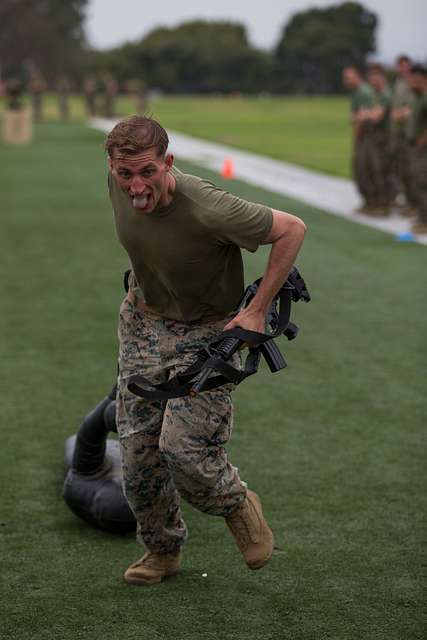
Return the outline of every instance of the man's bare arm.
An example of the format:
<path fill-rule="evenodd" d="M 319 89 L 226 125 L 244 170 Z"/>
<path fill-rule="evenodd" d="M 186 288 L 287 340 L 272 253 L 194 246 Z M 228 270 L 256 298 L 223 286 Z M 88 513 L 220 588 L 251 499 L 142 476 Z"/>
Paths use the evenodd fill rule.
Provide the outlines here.
<path fill-rule="evenodd" d="M 264 333 L 265 329 L 265 317 L 274 297 L 286 279 L 294 263 L 304 238 L 306 226 L 302 220 L 295 216 L 281 211 L 273 210 L 273 223 L 269 234 L 263 243 L 272 245 L 270 252 L 266 271 L 256 294 L 250 304 L 240 312 L 226 325 L 225 330 L 237 326 L 249 330 Z"/>

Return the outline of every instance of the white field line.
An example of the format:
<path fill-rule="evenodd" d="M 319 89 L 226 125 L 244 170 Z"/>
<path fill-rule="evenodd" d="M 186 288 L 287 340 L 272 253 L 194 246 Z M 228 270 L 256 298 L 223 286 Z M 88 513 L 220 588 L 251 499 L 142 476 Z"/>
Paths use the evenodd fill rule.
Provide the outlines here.
<path fill-rule="evenodd" d="M 393 213 L 389 218 L 372 218 L 354 212 L 360 202 L 354 183 L 348 179 L 330 176 L 266 157 L 168 130 L 170 141 L 170 150 L 175 156 L 216 171 L 220 172 L 226 159 L 232 160 L 235 178 L 271 191 L 303 201 L 324 211 L 344 218 L 352 222 L 375 228 L 395 236 L 410 231 L 410 223 L 409 219 Z M 117 121 L 103 118 L 94 118 L 89 121 L 90 127 L 109 132 Z M 427 245 L 427 235 L 413 236 L 416 242 Z M 298 211 L 293 212 L 298 216 Z"/>

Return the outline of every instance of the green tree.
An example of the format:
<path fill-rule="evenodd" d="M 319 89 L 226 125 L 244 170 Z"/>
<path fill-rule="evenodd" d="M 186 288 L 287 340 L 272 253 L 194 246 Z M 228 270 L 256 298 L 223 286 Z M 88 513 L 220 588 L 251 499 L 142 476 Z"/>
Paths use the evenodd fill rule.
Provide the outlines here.
<path fill-rule="evenodd" d="M 31 63 L 40 69 L 50 80 L 62 72 L 71 73 L 76 71 L 81 61 L 81 57 L 85 43 L 84 30 L 85 9 L 89 0 L 0 0 L 0 59 L 3 72 Z"/>
<path fill-rule="evenodd" d="M 270 55 L 254 49 L 250 45 L 243 25 L 226 22 L 193 21 L 182 24 L 174 28 L 157 28 L 138 43 L 131 43 L 107 52 L 97 52 L 92 55 L 91 64 L 98 69 L 104 65 L 122 81 L 131 77 L 142 77 L 147 85 L 160 88 L 167 92 L 182 93 L 241 92 L 255 92 L 265 89 L 272 69 L 272 59 Z"/>
<path fill-rule="evenodd" d="M 315 8 L 295 14 L 284 28 L 282 35 L 276 50 L 277 65 L 275 79 L 276 89 L 314 93 L 336 92 L 341 90 L 341 69 L 351 63 L 363 68 L 368 54 L 374 52 L 376 48 L 375 34 L 377 23 L 377 16 L 357 2 L 345 2 L 339 5 L 335 5 L 325 8 Z"/>

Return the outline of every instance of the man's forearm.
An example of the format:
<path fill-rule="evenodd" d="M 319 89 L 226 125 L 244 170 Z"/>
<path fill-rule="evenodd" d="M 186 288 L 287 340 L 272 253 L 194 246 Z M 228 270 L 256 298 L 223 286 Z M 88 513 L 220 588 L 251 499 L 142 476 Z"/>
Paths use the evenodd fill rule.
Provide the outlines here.
<path fill-rule="evenodd" d="M 268 261 L 267 268 L 257 292 L 249 306 L 251 310 L 266 314 L 274 297 L 286 279 L 294 263 L 303 241 L 306 228 L 305 224 L 299 219 L 295 219 L 295 221 L 287 232 L 273 242 Z"/>
<path fill-rule="evenodd" d="M 290 214 L 272 209 L 273 217 L 272 226 L 264 244 L 270 244 L 271 248 L 266 271 L 255 295 L 250 304 L 239 312 L 223 329 L 227 330 L 239 326 L 244 329 L 261 333 L 265 332 L 265 319 L 269 308 L 274 297 L 286 279 L 293 265 L 303 240 L 306 228 L 305 224 L 298 218 Z"/>

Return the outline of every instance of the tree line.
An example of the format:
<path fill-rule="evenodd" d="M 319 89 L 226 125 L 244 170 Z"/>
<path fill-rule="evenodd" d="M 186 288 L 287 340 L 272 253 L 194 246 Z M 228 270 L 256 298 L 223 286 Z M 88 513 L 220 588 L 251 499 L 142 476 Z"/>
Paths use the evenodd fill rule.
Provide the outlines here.
<path fill-rule="evenodd" d="M 245 27 L 241 24 L 227 21 L 189 21 L 172 28 L 160 27 L 139 40 L 105 51 L 90 49 L 85 38 L 84 25 L 87 0 L 3 0 L 0 4 L 0 68 L 5 76 L 12 68 L 25 66 L 29 61 L 41 69 L 49 83 L 65 72 L 76 85 L 89 73 L 111 73 L 122 87 L 131 79 L 138 78 L 148 87 L 171 93 L 286 93 L 332 93 L 341 91 L 341 69 L 350 63 L 364 68 L 367 57 L 376 50 L 375 34 L 378 21 L 376 15 L 357 2 L 345 2 L 324 8 L 314 8 L 294 14 L 283 28 L 277 45 L 269 52 L 257 49 L 250 44 Z"/>

